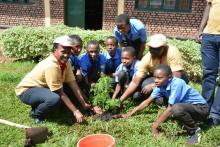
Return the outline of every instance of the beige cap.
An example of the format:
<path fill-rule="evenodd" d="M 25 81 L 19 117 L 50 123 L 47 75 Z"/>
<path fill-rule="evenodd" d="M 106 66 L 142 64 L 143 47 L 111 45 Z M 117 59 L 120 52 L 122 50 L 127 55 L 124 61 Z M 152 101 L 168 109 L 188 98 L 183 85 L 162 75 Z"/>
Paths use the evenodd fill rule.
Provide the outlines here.
<path fill-rule="evenodd" d="M 68 46 L 72 47 L 73 45 L 72 46 L 72 41 L 70 37 L 68 36 L 59 36 L 61 37 L 57 37 L 54 41 L 54 43 L 57 43 L 61 45 L 62 46 Z"/>
<path fill-rule="evenodd" d="M 148 41 L 147 45 L 153 48 L 157 48 L 162 46 L 166 46 L 167 45 L 167 41 L 166 37 L 162 34 L 154 34 L 156 35 L 152 35 L 149 42 Z"/>

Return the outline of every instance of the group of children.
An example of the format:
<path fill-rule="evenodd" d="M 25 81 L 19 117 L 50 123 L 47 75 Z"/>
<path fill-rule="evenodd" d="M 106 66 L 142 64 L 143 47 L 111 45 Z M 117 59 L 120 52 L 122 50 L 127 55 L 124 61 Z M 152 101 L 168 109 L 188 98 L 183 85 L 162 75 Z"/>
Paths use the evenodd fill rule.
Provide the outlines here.
<path fill-rule="evenodd" d="M 152 132 L 157 138 L 159 135 L 158 129 L 161 124 L 168 119 L 168 117 L 172 115 L 182 122 L 187 130 L 190 137 L 188 141 L 189 144 L 194 144 L 199 143 L 200 139 L 200 128 L 196 124 L 197 121 L 205 121 L 209 113 L 209 109 L 207 103 L 203 97 L 195 90 L 190 87 L 185 81 L 179 78 L 173 77 L 171 69 L 168 65 L 162 64 L 158 64 L 153 74 L 155 83 L 151 95 L 131 111 L 126 114 L 121 114 L 117 116 L 119 117 L 126 118 L 145 108 L 153 101 L 158 99 L 162 97 L 167 100 L 167 108 L 157 119 L 152 126 Z M 106 50 L 102 53 L 100 53 L 99 45 L 97 41 L 90 41 L 87 46 L 87 52 L 79 56 L 79 65 L 74 64 L 71 62 L 74 68 L 72 69 L 78 68 L 87 85 L 90 87 L 94 86 L 100 76 L 100 73 L 104 73 L 108 75 L 114 79 L 115 85 L 115 90 L 112 96 L 112 99 L 115 99 L 118 95 L 122 88 L 126 88 L 133 77 L 137 71 L 140 61 L 136 59 L 136 54 L 134 48 L 129 46 L 122 49 L 118 48 L 116 37 L 110 36 L 105 41 L 106 46 Z M 70 58 L 71 59 L 79 54 L 73 54 Z M 79 41 L 80 46 L 82 46 L 82 41 Z"/>
<path fill-rule="evenodd" d="M 72 111 L 78 122 L 83 122 L 84 117 L 74 104 L 72 104 L 63 87 L 62 83 L 65 82 L 69 85 L 71 91 L 73 91 L 76 97 L 80 102 L 84 109 L 90 109 L 91 105 L 85 99 L 89 95 L 85 96 L 81 89 L 88 93 L 90 88 L 94 87 L 99 78 L 101 73 L 105 74 L 112 77 L 115 90 L 112 96 L 112 99 L 117 98 L 121 90 L 131 86 L 139 87 L 129 82 L 135 79 L 136 74 L 139 68 L 140 63 L 146 60 L 139 61 L 136 57 L 136 52 L 134 48 L 130 46 L 119 48 L 117 40 L 114 36 L 107 37 L 105 41 L 106 48 L 101 54 L 99 42 L 94 40 L 88 42 L 85 53 L 80 54 L 83 46 L 82 39 L 77 35 L 72 35 L 68 36 L 62 36 L 55 39 L 54 44 L 53 52 L 49 57 L 38 64 L 19 84 L 16 88 L 16 95 L 25 103 L 32 106 L 31 115 L 39 122 L 42 115 L 59 103 L 60 98 L 68 108 Z M 170 67 L 165 64 L 158 64 L 152 73 L 154 78 L 153 89 L 151 95 L 148 97 L 145 96 L 145 100 L 131 111 L 126 114 L 119 114 L 118 117 L 126 118 L 145 108 L 153 101 L 162 98 L 167 103 L 167 108 L 157 119 L 152 126 L 152 132 L 157 138 L 159 135 L 159 126 L 172 115 L 182 122 L 187 130 L 190 137 L 188 143 L 193 144 L 199 143 L 200 137 L 200 129 L 196 124 L 197 121 L 205 120 L 209 113 L 209 108 L 204 98 L 195 90 L 188 86 L 184 80 L 175 77 Z M 70 64 L 71 64 L 73 73 L 71 73 Z M 78 84 L 81 88 L 80 90 Z"/>
<path fill-rule="evenodd" d="M 88 42 L 85 53 L 79 55 L 82 49 L 82 41 L 78 35 L 71 35 L 70 37 L 73 41 L 73 46 L 76 46 L 72 50 L 72 54 L 69 59 L 72 66 L 72 69 L 77 81 L 82 89 L 88 94 L 90 88 L 94 87 L 96 83 L 100 77 L 101 73 L 103 73 L 113 78 L 112 82 L 115 88 L 115 91 L 112 97 L 114 99 L 117 97 L 122 88 L 120 87 L 126 87 L 137 70 L 137 65 L 138 67 L 139 62 L 136 58 L 135 48 L 131 47 L 124 47 L 123 50 L 120 48 L 118 48 L 118 44 L 117 39 L 113 36 L 107 37 L 105 41 L 106 48 L 101 54 L 99 42 L 94 40 Z"/>

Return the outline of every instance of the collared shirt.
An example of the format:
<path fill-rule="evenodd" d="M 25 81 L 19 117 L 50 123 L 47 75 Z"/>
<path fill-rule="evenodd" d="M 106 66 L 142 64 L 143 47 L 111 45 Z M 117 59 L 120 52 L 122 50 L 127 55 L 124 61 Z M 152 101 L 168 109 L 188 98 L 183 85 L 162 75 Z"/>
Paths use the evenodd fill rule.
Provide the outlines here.
<path fill-rule="evenodd" d="M 25 91 L 30 88 L 35 87 L 46 87 L 50 89 L 51 91 L 55 91 L 61 89 L 63 86 L 63 82 L 69 82 L 75 80 L 75 78 L 72 72 L 70 63 L 69 62 L 65 63 L 67 64 L 66 67 L 63 72 L 63 76 L 62 74 L 62 70 L 61 69 L 60 64 L 53 54 L 51 54 L 51 55 L 37 64 L 32 70 L 32 71 L 27 74 L 17 86 L 15 90 L 16 94 L 16 95 L 20 95 Z"/>
<path fill-rule="evenodd" d="M 169 98 L 168 100 L 169 104 L 174 105 L 172 104 L 180 103 L 197 104 L 207 104 L 205 99 L 194 89 L 190 87 L 190 86 L 185 83 L 185 81 L 179 78 L 174 77 L 170 79 L 169 80 L 166 86 L 167 87 L 158 87 L 154 88 L 152 93 L 151 96 L 154 99 L 162 97 L 166 96 L 165 97 Z"/>
<path fill-rule="evenodd" d="M 113 57 L 109 54 L 107 50 L 105 50 L 102 54 L 105 56 L 106 60 L 106 73 L 109 74 L 114 73 L 116 69 L 121 63 L 121 56 L 122 52 L 121 48 L 117 48 L 116 51 L 115 55 Z"/>
<path fill-rule="evenodd" d="M 146 42 L 147 39 L 146 34 L 146 30 L 144 25 L 140 20 L 134 19 L 130 19 L 130 31 L 128 33 L 124 34 L 120 33 L 116 25 L 115 29 L 114 27 L 114 32 L 115 36 L 120 44 L 122 41 L 124 36 L 126 39 L 134 41 L 135 40 L 140 39 L 142 43 L 143 42 Z"/>
<path fill-rule="evenodd" d="M 80 70 L 82 74 L 83 77 L 84 75 L 84 77 L 88 75 L 89 75 L 92 70 L 92 68 L 97 68 L 98 72 L 103 72 L 104 74 L 106 70 L 105 65 L 106 61 L 105 57 L 101 54 L 99 54 L 99 56 L 96 62 L 92 61 L 93 60 L 89 57 L 88 53 L 85 53 L 81 55 L 79 59 L 80 61 Z"/>
<path fill-rule="evenodd" d="M 70 64 L 71 62 L 72 67 L 72 71 L 74 71 L 74 72 L 78 69 L 80 69 L 79 61 L 78 56 L 72 55 L 71 55 L 69 59 Z"/>
<path fill-rule="evenodd" d="M 208 19 L 207 24 L 203 32 L 204 33 L 210 34 L 214 34 L 219 35 L 220 33 L 220 0 L 207 0 L 208 3 L 211 3 L 211 6 Z"/>
<path fill-rule="evenodd" d="M 143 78 L 149 73 L 153 73 L 153 72 L 157 65 L 162 63 L 170 66 L 172 70 L 172 72 L 179 71 L 183 70 L 183 63 L 180 52 L 179 51 L 176 47 L 170 45 L 169 44 L 167 53 L 161 58 L 163 59 L 153 58 L 152 57 L 150 52 L 149 52 L 143 57 L 140 64 L 136 75 L 142 78 Z"/>
<path fill-rule="evenodd" d="M 117 67 L 116 71 L 115 82 L 120 82 L 118 80 L 118 76 L 117 76 L 120 71 L 124 71 L 129 73 L 129 76 L 131 80 L 135 75 L 138 69 L 138 67 L 140 63 L 140 61 L 138 60 L 134 60 L 134 61 L 130 67 L 130 68 L 127 67 L 122 64 L 124 63 L 122 63 Z"/>

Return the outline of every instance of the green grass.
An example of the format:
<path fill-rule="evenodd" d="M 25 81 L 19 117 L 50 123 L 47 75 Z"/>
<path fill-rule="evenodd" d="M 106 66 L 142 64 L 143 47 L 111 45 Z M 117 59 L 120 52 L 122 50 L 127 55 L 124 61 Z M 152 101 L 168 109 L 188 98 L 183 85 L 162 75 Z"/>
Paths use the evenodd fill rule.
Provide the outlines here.
<path fill-rule="evenodd" d="M 52 138 L 38 146 L 53 147 L 58 147 L 62 146 L 65 147 L 76 146 L 77 141 L 81 138 L 87 135 L 97 133 L 106 133 L 115 137 L 116 141 L 116 147 L 167 147 L 186 146 L 187 135 L 183 133 L 180 135 L 183 130 L 181 125 L 171 118 L 171 119 L 162 125 L 164 131 L 160 140 L 156 140 L 151 133 L 150 129 L 153 122 L 157 117 L 159 108 L 157 106 L 153 105 L 139 114 L 127 119 L 118 119 L 107 122 L 103 122 L 99 120 L 95 120 L 91 117 L 86 118 L 87 121 L 83 124 L 76 124 L 73 116 L 65 107 L 61 107 L 53 113 L 50 116 L 44 124 L 34 124 L 32 120 L 28 115 L 31 107 L 24 104 L 16 97 L 14 90 L 15 87 L 27 72 L 33 68 L 34 64 L 29 62 L 16 62 L 14 63 L 10 63 L 0 64 L 0 118 L 9 120 L 17 123 L 34 127 L 37 126 L 47 126 L 53 133 Z M 23 146 L 24 133 L 24 129 L 21 129 L 1 124 L 0 125 L 0 146 L 8 146 L 12 147 Z M 220 144 L 220 127 L 213 129 L 207 129 L 205 125 L 201 125 L 203 131 L 201 144 L 196 145 L 202 147 L 214 147 Z M 189 84 L 201 91 L 200 85 L 193 83 Z M 160 108 L 164 110 L 164 107 Z"/>

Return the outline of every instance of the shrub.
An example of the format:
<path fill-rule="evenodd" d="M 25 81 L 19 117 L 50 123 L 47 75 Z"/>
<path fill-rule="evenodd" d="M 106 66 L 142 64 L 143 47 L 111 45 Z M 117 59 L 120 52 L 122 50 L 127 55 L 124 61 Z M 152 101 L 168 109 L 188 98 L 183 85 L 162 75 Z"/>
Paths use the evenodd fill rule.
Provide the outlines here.
<path fill-rule="evenodd" d="M 84 42 L 84 46 L 86 45 L 89 40 L 98 40 L 101 44 L 101 48 L 103 48 L 103 43 L 106 37 L 113 34 L 109 31 L 92 31 L 88 30 L 86 31 L 76 27 L 75 28 L 64 26 L 66 25 L 55 25 L 57 26 L 45 27 L 34 27 L 20 26 L 5 30 L 1 35 L 1 41 L 4 52 L 7 56 L 14 57 L 21 59 L 30 60 L 34 60 L 46 57 L 50 52 L 52 48 L 53 40 L 57 37 L 63 35 L 67 35 L 76 34 L 80 36 Z"/>
<path fill-rule="evenodd" d="M 112 100 L 110 94 L 113 93 L 113 89 L 111 85 L 111 83 L 112 79 L 109 77 L 103 74 L 96 84 L 94 88 L 91 89 L 91 91 L 94 95 L 94 97 L 92 99 L 92 104 L 96 106 L 99 106 L 106 111 L 111 110 L 113 111 L 117 109 L 115 108 L 118 108 L 120 104 L 118 99 Z"/>
<path fill-rule="evenodd" d="M 86 46 L 87 42 L 91 40 L 95 40 L 100 41 L 102 51 L 104 47 L 104 41 L 107 36 L 113 35 L 112 31 L 97 30 L 99 31 L 83 30 L 76 27 L 74 28 L 63 25 L 55 25 L 57 26 L 45 27 L 31 27 L 21 26 L 12 28 L 7 30 L 0 34 L 1 43 L 4 50 L 4 54 L 13 57 L 29 60 L 33 60 L 37 61 L 38 60 L 47 57 L 50 52 L 52 48 L 52 44 L 54 39 L 59 36 L 64 35 L 76 34 L 80 36 L 84 42 L 84 49 Z M 200 45 L 194 42 L 189 40 L 185 41 L 182 41 L 174 39 L 168 39 L 168 42 L 173 45 L 180 49 L 184 63 L 184 67 L 188 74 L 191 80 L 195 82 L 200 82 L 202 73 L 200 63 L 201 65 L 201 60 Z M 145 53 L 149 50 L 146 49 Z"/>

